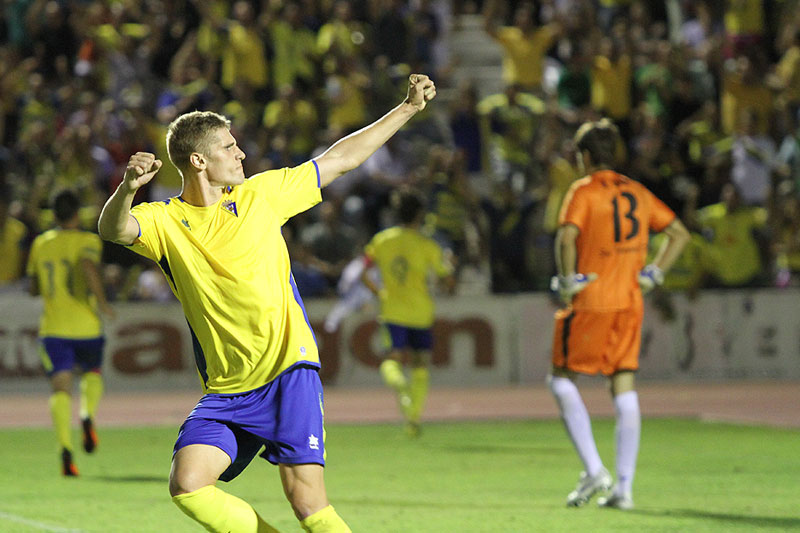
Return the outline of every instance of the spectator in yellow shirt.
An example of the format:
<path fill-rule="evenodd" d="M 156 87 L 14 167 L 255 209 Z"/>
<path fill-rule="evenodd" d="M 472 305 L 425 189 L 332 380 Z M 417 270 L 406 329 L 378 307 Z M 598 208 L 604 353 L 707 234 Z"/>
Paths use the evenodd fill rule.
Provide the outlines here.
<path fill-rule="evenodd" d="M 10 193 L 4 189 L 0 194 L 0 287 L 21 279 L 25 260 L 24 245 L 28 231 L 24 224 L 9 214 L 10 202 Z"/>
<path fill-rule="evenodd" d="M 531 3 L 521 3 L 515 11 L 512 26 L 498 26 L 495 20 L 497 0 L 487 0 L 484 9 L 484 26 L 487 33 L 503 47 L 503 81 L 508 85 L 515 84 L 521 87 L 524 91 L 537 92 L 541 89 L 545 55 L 562 33 L 562 26 L 556 22 L 537 28 L 534 23 L 534 10 Z"/>
<path fill-rule="evenodd" d="M 239 0 L 234 4 L 233 9 L 234 20 L 230 24 L 228 30 L 228 41 L 222 57 L 222 65 L 221 84 L 226 89 L 231 89 L 237 81 L 243 80 L 256 89 L 262 89 L 267 87 L 268 79 L 268 66 L 263 37 L 259 33 L 256 24 L 255 15 L 251 4 L 244 0 Z"/>

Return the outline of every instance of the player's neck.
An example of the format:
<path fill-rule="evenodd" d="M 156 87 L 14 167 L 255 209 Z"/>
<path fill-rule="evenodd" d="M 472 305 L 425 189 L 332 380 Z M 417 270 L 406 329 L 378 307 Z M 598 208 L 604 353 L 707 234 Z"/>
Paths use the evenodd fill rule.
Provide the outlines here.
<path fill-rule="evenodd" d="M 223 193 L 223 189 L 219 187 L 213 187 L 209 185 L 207 181 L 198 176 L 194 179 L 184 180 L 184 186 L 180 196 L 182 200 L 190 205 L 198 207 L 204 207 L 212 205 L 219 201 Z"/>
<path fill-rule="evenodd" d="M 75 230 L 80 229 L 80 218 L 76 217 L 68 221 L 60 222 L 57 225 L 58 228 L 62 230 Z"/>

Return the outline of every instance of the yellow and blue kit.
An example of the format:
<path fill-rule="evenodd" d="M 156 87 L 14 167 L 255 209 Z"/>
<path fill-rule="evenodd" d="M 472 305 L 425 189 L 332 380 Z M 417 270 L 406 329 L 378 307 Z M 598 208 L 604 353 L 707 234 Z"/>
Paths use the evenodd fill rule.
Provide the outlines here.
<path fill-rule="evenodd" d="M 314 336 L 291 272 L 288 252 L 280 227 L 292 216 L 308 209 L 321 201 L 319 170 L 313 160 L 296 167 L 263 172 L 250 177 L 241 185 L 227 188 L 221 199 L 212 205 L 203 207 L 193 206 L 176 197 L 165 201 L 139 204 L 130 211 L 140 226 L 140 235 L 129 248 L 159 264 L 181 305 L 191 330 L 197 367 L 206 393 L 232 394 L 254 390 L 270 382 L 287 369 L 298 364 L 319 367 L 319 356 Z"/>
<path fill-rule="evenodd" d="M 90 339 L 102 336 L 102 324 L 97 312 L 97 303 L 90 291 L 80 263 L 84 258 L 96 263 L 100 261 L 102 243 L 98 235 L 83 230 L 72 230 L 54 229 L 45 232 L 34 239 L 29 257 L 26 271 L 28 275 L 37 279 L 44 304 L 44 310 L 40 321 L 39 336 L 69 339 Z"/>
<path fill-rule="evenodd" d="M 365 247 L 365 253 L 368 259 L 377 265 L 380 271 L 383 287 L 379 294 L 381 322 L 421 329 L 430 328 L 434 321 L 434 304 L 429 285 L 431 272 L 442 278 L 451 273 L 451 268 L 444 260 L 441 247 L 432 239 L 413 229 L 397 226 L 378 232 Z"/>

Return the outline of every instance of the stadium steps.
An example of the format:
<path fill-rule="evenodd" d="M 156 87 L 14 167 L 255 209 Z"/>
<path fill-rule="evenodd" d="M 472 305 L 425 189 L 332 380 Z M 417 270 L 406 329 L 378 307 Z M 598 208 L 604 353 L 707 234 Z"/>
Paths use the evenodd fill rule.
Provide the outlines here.
<path fill-rule="evenodd" d="M 501 92 L 503 88 L 501 75 L 502 51 L 499 45 L 493 41 L 483 28 L 483 17 L 478 14 L 464 14 L 458 16 L 450 34 L 449 46 L 451 51 L 454 66 L 453 73 L 453 79 L 457 82 L 466 79 L 473 80 L 479 92 L 480 97 Z"/>

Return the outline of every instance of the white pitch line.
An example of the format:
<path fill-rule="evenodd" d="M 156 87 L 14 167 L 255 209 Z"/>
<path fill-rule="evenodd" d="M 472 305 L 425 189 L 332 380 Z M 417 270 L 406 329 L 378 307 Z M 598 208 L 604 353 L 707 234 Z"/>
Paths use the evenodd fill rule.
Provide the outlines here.
<path fill-rule="evenodd" d="M 4 520 L 18 523 L 26 525 L 45 531 L 59 533 L 84 533 L 79 529 L 71 529 L 55 526 L 32 520 L 16 515 L 0 511 L 0 520 Z"/>

